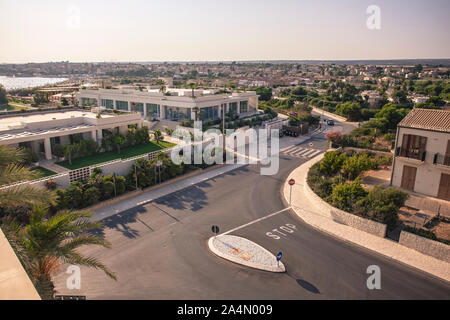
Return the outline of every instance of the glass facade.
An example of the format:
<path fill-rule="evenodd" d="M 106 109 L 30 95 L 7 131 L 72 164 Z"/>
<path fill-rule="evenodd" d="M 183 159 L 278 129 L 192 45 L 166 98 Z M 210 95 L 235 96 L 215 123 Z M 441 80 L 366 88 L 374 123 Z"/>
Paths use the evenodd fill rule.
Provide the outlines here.
<path fill-rule="evenodd" d="M 240 113 L 244 113 L 248 112 L 248 101 L 241 101 L 240 104 Z"/>
<path fill-rule="evenodd" d="M 177 121 L 187 119 L 191 119 L 191 109 L 189 108 L 183 108 L 167 106 L 164 106 L 164 111 L 165 117 L 164 119 L 173 121 Z"/>
<path fill-rule="evenodd" d="M 126 101 L 121 101 L 117 100 L 116 103 L 116 109 L 126 111 L 128 111 L 128 102 Z"/>
<path fill-rule="evenodd" d="M 156 118 L 160 118 L 160 113 L 161 115 L 160 109 L 160 105 L 155 104 L 151 104 L 147 103 L 146 106 L 147 118 L 152 119 Z"/>
<path fill-rule="evenodd" d="M 233 113 L 237 113 L 237 102 L 232 102 L 230 103 L 229 104 L 229 110 L 235 112 Z"/>
<path fill-rule="evenodd" d="M 101 101 L 101 106 L 106 108 L 109 109 L 114 109 L 114 102 L 113 100 L 103 99 Z"/>
<path fill-rule="evenodd" d="M 137 112 L 141 113 L 141 114 L 144 118 L 144 103 L 139 103 L 131 102 L 131 111 L 133 112 Z"/>
<path fill-rule="evenodd" d="M 91 98 L 81 98 L 81 102 L 82 106 L 98 106 L 98 104 L 97 99 Z"/>
<path fill-rule="evenodd" d="M 219 106 L 214 106 L 210 107 L 202 108 L 201 109 L 202 120 L 214 120 L 218 119 L 219 115 Z"/>

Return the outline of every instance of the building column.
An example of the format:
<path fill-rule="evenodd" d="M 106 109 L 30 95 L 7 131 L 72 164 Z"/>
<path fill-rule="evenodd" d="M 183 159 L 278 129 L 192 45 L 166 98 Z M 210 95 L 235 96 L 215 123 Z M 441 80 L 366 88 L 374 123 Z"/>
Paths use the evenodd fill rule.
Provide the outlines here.
<path fill-rule="evenodd" d="M 161 105 L 160 108 L 160 120 L 164 120 L 165 118 L 165 113 L 164 106 Z"/>
<path fill-rule="evenodd" d="M 240 101 L 238 101 L 237 104 L 237 113 L 239 116 L 240 112 Z"/>
<path fill-rule="evenodd" d="M 193 121 L 197 120 L 195 118 L 195 113 L 194 110 L 193 112 L 191 108 L 191 120 L 195 120 Z"/>
<path fill-rule="evenodd" d="M 128 111 L 131 112 L 131 102 L 129 101 L 127 101 L 128 107 Z"/>
<path fill-rule="evenodd" d="M 52 160 L 51 145 L 50 138 L 48 137 L 44 139 L 45 156 L 46 160 Z"/>
<path fill-rule="evenodd" d="M 99 146 L 102 146 L 102 140 L 103 136 L 102 133 L 102 129 L 98 129 L 97 132 L 97 141 Z"/>
<path fill-rule="evenodd" d="M 143 119 L 146 119 L 147 115 L 147 109 L 146 105 L 148 104 L 144 103 L 143 106 Z"/>
<path fill-rule="evenodd" d="M 97 130 L 92 130 L 91 132 L 91 136 L 94 141 L 97 141 Z"/>
<path fill-rule="evenodd" d="M 144 126 L 143 125 L 142 121 L 141 121 L 137 123 L 137 128 L 140 129 Z"/>

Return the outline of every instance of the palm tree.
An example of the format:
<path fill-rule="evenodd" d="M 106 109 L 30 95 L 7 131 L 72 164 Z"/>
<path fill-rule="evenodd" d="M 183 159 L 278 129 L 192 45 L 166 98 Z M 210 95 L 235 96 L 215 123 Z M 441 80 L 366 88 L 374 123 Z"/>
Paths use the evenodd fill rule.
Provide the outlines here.
<path fill-rule="evenodd" d="M 41 206 L 35 206 L 31 214 L 29 224 L 22 228 L 12 220 L 5 224 L 5 229 L 11 244 L 19 256 L 33 283 L 43 299 L 53 299 L 54 287 L 51 278 L 52 273 L 58 269 L 62 263 L 86 266 L 102 270 L 109 277 L 116 280 L 116 275 L 94 257 L 85 257 L 76 250 L 80 247 L 86 245 L 98 245 L 108 248 L 112 247 L 109 242 L 100 237 L 85 233 L 89 230 L 101 228 L 101 223 L 91 221 L 92 213 L 77 211 L 60 211 L 53 216 L 47 218 L 48 208 Z"/>
<path fill-rule="evenodd" d="M 64 155 L 68 161 L 71 166 L 72 164 L 72 155 L 74 151 L 74 146 L 71 144 L 67 144 L 65 147 L 64 151 Z"/>
<path fill-rule="evenodd" d="M 125 139 L 119 134 L 115 134 L 112 139 L 113 143 L 116 147 L 117 149 L 117 153 L 120 154 L 120 150 L 121 146 L 125 144 Z"/>
<path fill-rule="evenodd" d="M 192 92 L 192 98 L 195 98 L 194 91 L 197 87 L 198 88 L 197 84 L 193 83 L 190 83 L 189 86 L 191 88 Z"/>
<path fill-rule="evenodd" d="M 40 174 L 36 171 L 32 171 L 23 166 L 23 160 L 25 156 L 24 150 L 19 148 L 14 148 L 4 145 L 0 145 L 0 186 L 22 181 L 38 178 Z M 46 189 L 33 187 L 28 185 L 18 185 L 7 188 L 0 189 L 0 207 L 14 206 L 23 204 L 32 205 L 39 203 L 45 203 L 49 204 L 54 202 L 57 199 L 55 194 Z"/>
<path fill-rule="evenodd" d="M 160 130 L 158 129 L 156 130 L 155 130 L 153 134 L 154 134 L 154 137 L 158 145 L 162 139 L 162 134 Z"/>

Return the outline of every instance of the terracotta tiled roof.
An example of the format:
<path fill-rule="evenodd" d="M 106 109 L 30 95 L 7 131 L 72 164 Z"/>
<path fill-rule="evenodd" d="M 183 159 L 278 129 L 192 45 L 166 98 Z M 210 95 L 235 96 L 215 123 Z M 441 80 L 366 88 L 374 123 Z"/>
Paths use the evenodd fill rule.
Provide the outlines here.
<path fill-rule="evenodd" d="M 450 111 L 446 110 L 428 109 L 422 109 L 414 108 L 398 125 L 399 127 L 420 129 L 437 131 L 446 132 L 450 132 Z"/>

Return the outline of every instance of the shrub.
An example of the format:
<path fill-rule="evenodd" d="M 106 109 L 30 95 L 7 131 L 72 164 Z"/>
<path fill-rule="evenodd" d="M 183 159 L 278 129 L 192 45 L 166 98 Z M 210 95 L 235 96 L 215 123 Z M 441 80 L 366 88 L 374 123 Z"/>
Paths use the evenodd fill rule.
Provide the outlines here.
<path fill-rule="evenodd" d="M 346 158 L 342 166 L 342 171 L 344 176 L 348 179 L 353 180 L 357 178 L 362 172 L 372 169 L 374 166 L 373 160 L 366 154 L 354 154 L 353 156 Z"/>
<path fill-rule="evenodd" d="M 320 172 L 328 176 L 331 176 L 337 173 L 341 169 L 342 165 L 344 162 L 346 157 L 345 154 L 333 151 L 331 152 L 327 152 L 324 157 L 320 163 Z"/>
<path fill-rule="evenodd" d="M 55 180 L 47 180 L 45 183 L 45 187 L 49 190 L 55 190 L 57 186 L 57 184 Z"/>
<path fill-rule="evenodd" d="M 81 208 L 84 206 L 83 201 L 83 183 L 78 181 L 73 183 L 64 191 L 64 198 L 63 202 L 66 207 L 72 209 L 72 208 L 76 209 Z"/>
<path fill-rule="evenodd" d="M 100 198 L 100 192 L 97 187 L 92 186 L 85 190 L 83 195 L 84 201 L 84 206 L 88 206 L 94 204 L 98 202 Z"/>
<path fill-rule="evenodd" d="M 326 139 L 334 144 L 341 145 L 342 140 L 343 136 L 341 132 L 335 131 L 337 132 L 331 132 L 326 134 Z"/>
<path fill-rule="evenodd" d="M 353 208 L 353 204 L 355 203 L 368 194 L 361 185 L 359 180 L 355 180 L 350 184 L 346 183 L 340 184 L 334 187 L 332 192 L 328 199 L 328 200 L 333 206 L 345 211 L 351 212 Z"/>
<path fill-rule="evenodd" d="M 366 198 L 356 202 L 354 209 L 354 213 L 361 216 L 367 217 L 373 220 L 386 224 L 392 228 L 397 224 L 398 218 L 398 211 L 404 204 L 409 194 L 395 188 L 389 188 L 385 189 L 381 186 L 377 186 L 371 190 L 370 190 Z"/>

